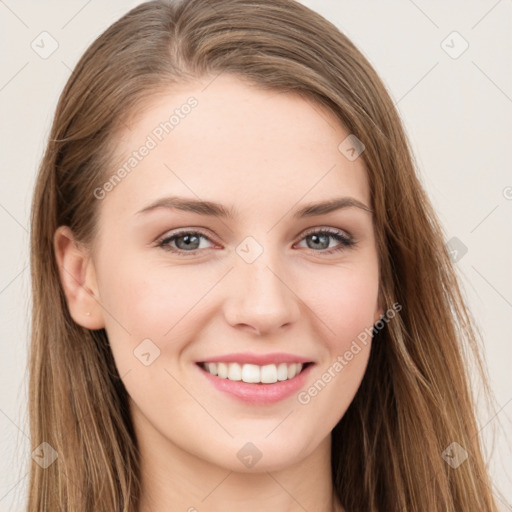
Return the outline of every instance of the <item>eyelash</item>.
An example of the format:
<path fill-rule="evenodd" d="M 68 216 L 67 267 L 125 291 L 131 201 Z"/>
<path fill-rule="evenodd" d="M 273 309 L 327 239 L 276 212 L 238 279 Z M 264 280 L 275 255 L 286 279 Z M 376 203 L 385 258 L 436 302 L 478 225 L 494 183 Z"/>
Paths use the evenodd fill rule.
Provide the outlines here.
<path fill-rule="evenodd" d="M 306 232 L 303 236 L 300 241 L 313 234 L 322 235 L 327 235 L 335 239 L 340 242 L 339 246 L 329 249 L 317 251 L 311 250 L 314 252 L 319 252 L 328 255 L 339 252 L 357 244 L 354 239 L 345 235 L 340 231 L 328 229 L 318 229 Z M 169 244 L 176 239 L 186 235 L 199 235 L 211 241 L 210 238 L 200 231 L 191 231 L 183 230 L 157 241 L 157 246 L 165 250 L 182 255 L 194 256 L 203 249 L 197 249 L 193 251 L 186 251 L 172 247 Z"/>

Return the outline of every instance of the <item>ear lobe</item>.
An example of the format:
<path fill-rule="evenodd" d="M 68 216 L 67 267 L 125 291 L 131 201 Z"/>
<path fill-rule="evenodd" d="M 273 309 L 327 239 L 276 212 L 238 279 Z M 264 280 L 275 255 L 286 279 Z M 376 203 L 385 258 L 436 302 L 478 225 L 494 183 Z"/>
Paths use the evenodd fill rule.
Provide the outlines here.
<path fill-rule="evenodd" d="M 374 325 L 380 320 L 383 318 L 384 313 L 382 309 L 379 309 L 375 314 L 376 316 L 374 318 Z"/>
<path fill-rule="evenodd" d="M 102 310 L 100 303 L 93 262 L 87 249 L 76 242 L 73 232 L 68 226 L 59 226 L 54 235 L 54 248 L 61 282 L 71 316 L 76 323 L 86 328 L 93 330 L 105 327 Z"/>
<path fill-rule="evenodd" d="M 383 300 L 382 294 L 382 290 L 379 285 L 379 289 L 377 301 L 377 308 L 375 312 L 374 321 L 374 326 L 384 315 L 384 310 L 382 306 Z"/>

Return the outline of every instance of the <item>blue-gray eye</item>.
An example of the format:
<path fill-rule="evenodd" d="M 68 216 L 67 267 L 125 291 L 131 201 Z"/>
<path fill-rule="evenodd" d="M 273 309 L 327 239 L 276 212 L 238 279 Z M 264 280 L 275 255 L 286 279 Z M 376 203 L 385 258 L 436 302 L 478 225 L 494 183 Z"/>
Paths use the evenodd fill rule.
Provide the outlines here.
<path fill-rule="evenodd" d="M 321 252 L 325 254 L 329 254 L 343 250 L 356 244 L 354 240 L 340 231 L 336 231 L 327 229 L 319 229 L 306 233 L 301 240 L 309 240 L 313 243 L 308 246 L 316 252 Z M 201 249 L 200 244 L 201 238 L 208 240 L 211 239 L 200 231 L 180 231 L 164 238 L 156 244 L 157 246 L 169 251 L 179 254 L 193 255 Z M 340 243 L 336 247 L 329 249 L 329 239 L 334 239 Z M 320 251 L 315 250 L 320 248 Z M 173 242 L 175 246 L 171 245 Z"/>

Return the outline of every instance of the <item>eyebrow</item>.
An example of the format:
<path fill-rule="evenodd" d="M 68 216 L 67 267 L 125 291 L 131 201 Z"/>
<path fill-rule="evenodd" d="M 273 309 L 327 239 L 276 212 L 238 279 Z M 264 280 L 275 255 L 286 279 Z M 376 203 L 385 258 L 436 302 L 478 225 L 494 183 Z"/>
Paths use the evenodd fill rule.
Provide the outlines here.
<path fill-rule="evenodd" d="M 172 196 L 159 199 L 137 212 L 137 215 L 149 212 L 159 208 L 176 209 L 182 211 L 222 218 L 237 218 L 239 215 L 238 211 L 232 207 L 228 207 L 216 202 L 199 200 L 175 196 Z M 306 218 L 326 214 L 337 210 L 355 207 L 373 213 L 373 210 L 360 201 L 352 197 L 340 197 L 321 202 L 307 204 L 293 214 L 294 219 Z"/>

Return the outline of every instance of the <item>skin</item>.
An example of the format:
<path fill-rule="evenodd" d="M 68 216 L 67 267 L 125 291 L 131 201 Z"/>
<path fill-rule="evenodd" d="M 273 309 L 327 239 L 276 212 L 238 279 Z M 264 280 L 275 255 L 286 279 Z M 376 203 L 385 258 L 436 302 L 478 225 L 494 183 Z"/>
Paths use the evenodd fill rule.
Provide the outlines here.
<path fill-rule="evenodd" d="M 142 145 L 154 128 L 193 95 L 199 104 L 97 205 L 100 209 L 98 232 L 91 248 L 74 243 L 73 234 L 66 226 L 57 229 L 54 240 L 61 277 L 72 318 L 88 329 L 106 328 L 116 364 L 130 397 L 130 408 L 141 452 L 143 488 L 140 512 L 186 511 L 343 510 L 333 497 L 330 463 L 331 433 L 351 402 L 363 377 L 369 354 L 369 343 L 306 405 L 299 403 L 296 394 L 272 405 L 245 404 L 217 390 L 201 376 L 195 362 L 220 354 L 250 351 L 258 353 L 289 352 L 316 362 L 302 391 L 308 388 L 348 349 L 356 337 L 384 314 L 378 303 L 379 273 L 371 212 L 353 207 L 296 221 L 291 213 L 305 204 L 348 195 L 371 207 L 367 173 L 362 157 L 350 162 L 337 147 L 350 134 L 324 107 L 293 94 L 264 91 L 233 76 L 225 75 L 172 89 L 148 101 L 147 108 L 117 140 L 120 163 Z M 222 219 L 160 207 L 143 215 L 136 213 L 157 199 L 172 195 L 219 202 L 239 210 L 240 218 Z M 180 228 L 200 229 L 208 238 L 201 238 L 197 255 L 188 256 L 182 238 L 171 243 L 183 256 L 158 247 L 155 242 Z M 313 228 L 328 228 L 350 234 L 358 243 L 330 255 L 325 252 L 341 243 L 332 237 L 315 242 L 303 233 Z M 253 263 L 247 263 L 235 250 L 247 236 L 253 237 L 264 251 Z M 133 355 L 143 339 L 151 339 L 161 353 L 148 367 Z M 236 454 L 249 441 L 263 454 L 251 469 L 243 465 Z"/>

